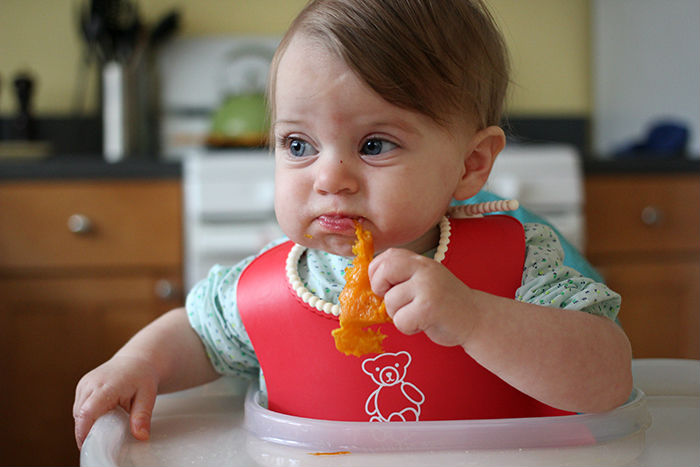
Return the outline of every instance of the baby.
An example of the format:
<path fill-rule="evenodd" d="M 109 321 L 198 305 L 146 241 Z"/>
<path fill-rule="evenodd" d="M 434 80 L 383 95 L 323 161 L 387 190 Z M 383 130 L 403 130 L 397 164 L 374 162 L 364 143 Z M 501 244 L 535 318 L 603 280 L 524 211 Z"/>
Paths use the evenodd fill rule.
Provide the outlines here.
<path fill-rule="evenodd" d="M 521 416 L 606 411 L 624 402 L 631 392 L 630 347 L 624 332 L 614 322 L 621 298 L 606 287 L 562 264 L 563 254 L 557 236 L 543 224 L 522 224 L 505 215 L 461 220 L 447 216 L 451 200 L 466 200 L 480 192 L 506 139 L 499 123 L 508 80 L 507 59 L 503 41 L 484 5 L 479 0 L 320 0 L 309 2 L 284 36 L 272 63 L 269 96 L 275 160 L 275 208 L 278 222 L 288 239 L 233 267 L 217 267 L 189 293 L 186 309 L 171 310 L 138 333 L 107 362 L 84 376 L 77 387 L 74 409 L 76 439 L 80 447 L 96 418 L 118 405 L 130 412 L 131 433 L 138 439 L 148 439 L 155 394 L 201 385 L 223 374 L 260 378 L 271 409 L 302 416 L 342 420 L 416 420 Z M 386 353 L 362 359 L 337 353 L 330 331 L 337 327 L 337 297 L 344 284 L 343 272 L 350 263 L 356 221 L 372 234 L 377 255 L 368 268 L 372 290 L 383 298 L 392 323 L 384 324 Z"/>

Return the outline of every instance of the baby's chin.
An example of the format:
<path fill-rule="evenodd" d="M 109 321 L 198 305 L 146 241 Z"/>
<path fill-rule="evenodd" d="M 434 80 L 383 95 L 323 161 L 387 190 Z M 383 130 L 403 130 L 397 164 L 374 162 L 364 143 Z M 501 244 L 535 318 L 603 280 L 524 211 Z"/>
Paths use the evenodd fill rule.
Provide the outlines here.
<path fill-rule="evenodd" d="M 354 238 L 331 236 L 324 235 L 322 238 L 306 235 L 297 240 L 291 239 L 304 247 L 320 250 L 334 255 L 343 256 L 353 256 L 352 247 L 354 242 Z"/>

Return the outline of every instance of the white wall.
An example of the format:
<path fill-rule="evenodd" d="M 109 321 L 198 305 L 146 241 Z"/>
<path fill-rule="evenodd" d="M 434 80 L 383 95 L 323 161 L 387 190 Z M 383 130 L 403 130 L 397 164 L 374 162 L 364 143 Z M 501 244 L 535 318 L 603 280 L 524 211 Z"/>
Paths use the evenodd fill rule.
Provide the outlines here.
<path fill-rule="evenodd" d="M 661 118 L 670 117 L 684 121 L 691 131 L 689 150 L 694 158 L 700 157 L 700 0 L 592 0 L 592 14 L 593 110 L 593 148 L 603 157 L 626 143 L 643 139 L 651 122 Z"/>

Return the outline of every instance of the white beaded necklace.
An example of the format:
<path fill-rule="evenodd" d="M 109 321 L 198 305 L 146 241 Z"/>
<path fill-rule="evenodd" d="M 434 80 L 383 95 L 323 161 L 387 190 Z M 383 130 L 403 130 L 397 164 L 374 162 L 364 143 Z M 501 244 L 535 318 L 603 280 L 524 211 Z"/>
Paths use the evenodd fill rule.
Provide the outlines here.
<path fill-rule="evenodd" d="M 307 248 L 296 243 L 289 252 L 286 262 L 286 272 L 288 283 L 303 302 L 320 311 L 333 316 L 340 316 L 340 306 L 324 300 L 311 293 L 303 284 L 298 274 L 297 265 L 301 256 Z M 464 205 L 451 207 L 448 211 L 448 215 L 453 218 L 480 217 L 485 213 L 516 210 L 520 204 L 514 200 L 498 200 L 488 202 Z M 439 242 L 433 259 L 438 262 L 443 262 L 449 245 L 451 227 L 447 216 L 443 216 L 439 224 L 440 234 Z"/>
<path fill-rule="evenodd" d="M 299 244 L 295 244 L 290 251 L 287 257 L 286 264 L 286 273 L 287 279 L 291 287 L 302 301 L 317 310 L 333 316 L 339 316 L 340 312 L 340 306 L 324 300 L 315 295 L 306 288 L 298 275 L 297 266 L 300 258 L 307 248 Z M 450 224 L 447 217 L 443 217 L 439 223 L 440 233 L 440 237 L 437 249 L 433 259 L 439 262 L 443 260 L 447 251 L 450 237 Z"/>

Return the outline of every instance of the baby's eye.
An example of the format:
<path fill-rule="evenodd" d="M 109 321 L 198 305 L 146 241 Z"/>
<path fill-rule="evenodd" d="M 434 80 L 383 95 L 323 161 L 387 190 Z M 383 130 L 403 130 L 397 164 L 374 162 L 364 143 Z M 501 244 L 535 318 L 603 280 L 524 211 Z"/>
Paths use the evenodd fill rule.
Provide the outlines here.
<path fill-rule="evenodd" d="M 379 138 L 373 138 L 366 140 L 363 144 L 360 152 L 365 155 L 378 155 L 389 151 L 396 148 L 396 144 L 390 142 Z"/>
<path fill-rule="evenodd" d="M 297 138 L 288 138 L 286 144 L 288 151 L 293 157 L 301 157 L 313 155 L 317 154 L 316 149 L 309 143 L 301 139 Z"/>

